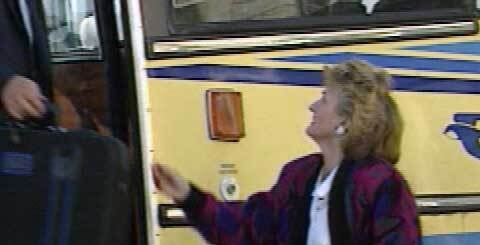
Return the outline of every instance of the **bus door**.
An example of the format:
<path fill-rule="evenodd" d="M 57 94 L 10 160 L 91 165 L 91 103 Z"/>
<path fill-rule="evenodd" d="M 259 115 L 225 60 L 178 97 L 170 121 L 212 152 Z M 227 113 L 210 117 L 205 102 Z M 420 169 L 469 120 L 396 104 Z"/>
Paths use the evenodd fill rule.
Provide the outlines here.
<path fill-rule="evenodd" d="M 136 209 L 132 211 L 134 219 L 131 236 L 126 233 L 126 239 L 132 239 L 132 244 L 146 244 L 143 229 L 144 218 L 139 218 L 143 212 L 143 191 L 141 165 L 137 160 L 136 147 L 136 107 L 133 77 L 130 77 L 131 63 L 128 39 L 124 39 L 124 29 L 128 34 L 128 26 L 124 28 L 122 15 L 126 13 L 125 3 L 119 0 L 111 1 L 87 0 L 43 0 L 48 36 L 53 64 L 53 73 L 54 101 L 58 109 L 58 122 L 59 126 L 68 130 L 85 129 L 96 131 L 99 135 L 112 136 L 118 138 L 128 145 L 131 152 L 132 166 L 132 201 Z M 134 189 L 140 187 L 139 191 Z"/>
<path fill-rule="evenodd" d="M 93 129 L 104 135 L 118 135 L 112 127 L 112 117 L 118 110 L 113 110 L 110 98 L 116 94 L 109 91 L 111 87 L 107 75 L 107 67 L 111 65 L 105 56 L 110 54 L 104 44 L 106 39 L 99 30 L 99 14 L 96 9 L 94 0 L 81 1 L 71 0 L 67 1 L 51 0 L 45 0 L 44 4 L 50 47 L 54 64 L 53 69 L 55 99 L 60 106 L 61 111 L 60 118 L 60 125 L 68 129 L 85 128 Z M 112 29 L 112 26 L 106 26 L 102 29 Z M 105 11 L 99 13 L 105 15 Z M 106 31 L 117 31 L 114 29 Z"/>
<path fill-rule="evenodd" d="M 284 162 L 317 151 L 316 146 L 303 134 L 309 120 L 308 105 L 319 96 L 322 89 L 321 78 L 325 65 L 334 64 L 350 59 L 361 59 L 388 70 L 394 77 L 393 92 L 404 116 L 405 130 L 401 160 L 398 166 L 410 183 L 417 198 L 426 244 L 465 244 L 480 236 L 479 190 L 480 182 L 474 181 L 480 172 L 478 153 L 478 134 L 480 81 L 477 24 L 475 17 L 475 1 L 384 0 L 332 1 L 296 0 L 145 0 L 128 2 L 134 58 L 145 181 L 146 221 L 150 244 L 205 244 L 178 207 L 155 191 L 151 182 L 150 163 L 159 162 L 170 165 L 201 188 L 214 193 L 220 200 L 241 202 L 254 192 L 270 189 Z"/>

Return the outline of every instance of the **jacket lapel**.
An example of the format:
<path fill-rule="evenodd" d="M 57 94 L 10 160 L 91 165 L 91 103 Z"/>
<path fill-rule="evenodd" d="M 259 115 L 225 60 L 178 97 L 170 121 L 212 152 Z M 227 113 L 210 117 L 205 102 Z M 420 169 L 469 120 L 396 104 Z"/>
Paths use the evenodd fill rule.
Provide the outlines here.
<path fill-rule="evenodd" d="M 329 194 L 329 207 L 328 214 L 329 226 L 331 241 L 332 245 L 352 245 L 352 237 L 350 227 L 351 227 L 348 222 L 346 211 L 346 202 L 345 198 L 348 198 L 347 194 L 348 192 L 346 188 L 349 188 L 347 184 L 353 167 L 355 162 L 349 161 L 343 161 L 339 168 L 332 184 L 332 187 Z"/>
<path fill-rule="evenodd" d="M 315 159 L 316 162 L 312 163 L 312 169 L 308 169 L 303 177 L 303 182 L 300 184 L 306 186 L 303 189 L 303 193 L 298 193 L 294 202 L 293 208 L 294 210 L 291 214 L 290 218 L 291 222 L 292 232 L 288 244 L 291 245 L 306 244 L 310 222 L 310 209 L 312 197 L 311 194 L 315 185 L 320 169 L 323 164 L 322 157 L 320 157 Z"/>

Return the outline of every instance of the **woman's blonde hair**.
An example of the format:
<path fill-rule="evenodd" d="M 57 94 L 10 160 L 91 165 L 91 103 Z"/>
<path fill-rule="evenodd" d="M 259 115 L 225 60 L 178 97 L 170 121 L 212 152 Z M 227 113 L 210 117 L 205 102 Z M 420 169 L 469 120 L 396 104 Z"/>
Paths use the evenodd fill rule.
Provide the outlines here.
<path fill-rule="evenodd" d="M 340 96 L 337 108 L 337 113 L 345 120 L 344 125 L 347 129 L 342 140 L 342 146 L 346 156 L 354 160 L 358 160 L 373 156 L 382 158 L 394 164 L 398 162 L 400 155 L 400 147 L 403 128 L 403 122 L 397 105 L 390 94 L 390 87 L 391 77 L 385 70 L 376 68 L 363 61 L 351 60 L 338 65 L 328 67 L 324 70 L 326 87 L 336 89 Z"/>

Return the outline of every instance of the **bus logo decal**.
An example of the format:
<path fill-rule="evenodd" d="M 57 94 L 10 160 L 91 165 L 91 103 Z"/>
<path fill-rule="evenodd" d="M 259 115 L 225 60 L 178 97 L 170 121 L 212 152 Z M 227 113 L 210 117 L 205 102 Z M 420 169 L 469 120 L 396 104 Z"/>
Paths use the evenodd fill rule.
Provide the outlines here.
<path fill-rule="evenodd" d="M 455 123 L 452 123 L 445 128 L 444 133 L 445 134 L 453 139 L 460 141 L 463 147 L 467 152 L 470 155 L 480 160 L 480 130 L 477 126 L 480 122 L 480 113 L 456 113 L 453 118 Z"/>

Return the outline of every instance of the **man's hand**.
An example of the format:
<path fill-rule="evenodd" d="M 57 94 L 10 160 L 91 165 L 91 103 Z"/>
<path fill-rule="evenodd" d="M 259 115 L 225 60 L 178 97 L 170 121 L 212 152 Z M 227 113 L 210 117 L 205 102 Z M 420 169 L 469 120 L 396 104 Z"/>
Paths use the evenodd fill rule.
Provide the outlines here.
<path fill-rule="evenodd" d="M 46 110 L 44 102 L 47 100 L 42 94 L 38 85 L 34 81 L 22 76 L 15 75 L 6 82 L 0 96 L 1 101 L 5 110 L 9 115 L 17 120 L 23 120 L 29 117 L 40 118 L 44 114 Z"/>

